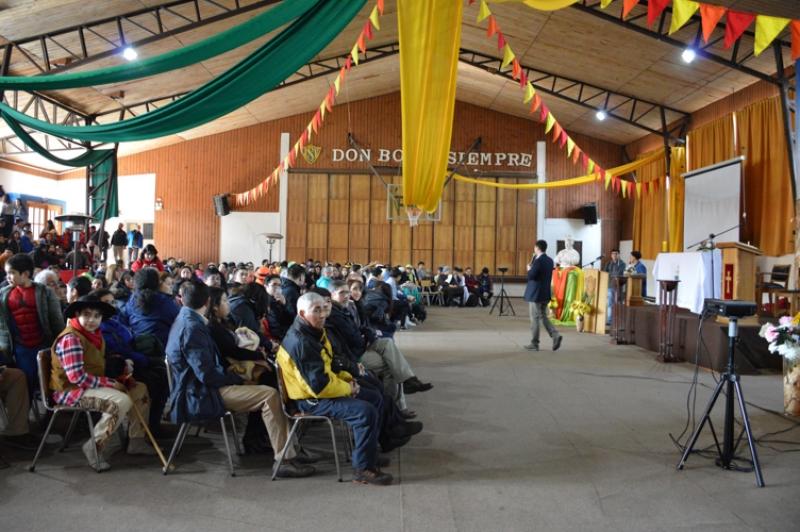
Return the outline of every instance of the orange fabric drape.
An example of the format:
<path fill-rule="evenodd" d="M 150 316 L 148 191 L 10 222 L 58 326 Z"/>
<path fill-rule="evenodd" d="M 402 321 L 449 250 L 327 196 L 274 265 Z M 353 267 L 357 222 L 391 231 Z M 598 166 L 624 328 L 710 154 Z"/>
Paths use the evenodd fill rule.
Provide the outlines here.
<path fill-rule="evenodd" d="M 688 133 L 688 164 L 687 171 L 691 171 L 731 159 L 736 156 L 734 126 L 733 115 L 727 115 L 695 130 Z"/>
<path fill-rule="evenodd" d="M 642 168 L 636 172 L 636 182 L 642 184 L 643 192 L 641 198 L 635 198 L 633 233 L 633 249 L 641 252 L 644 259 L 654 260 L 662 250 L 662 243 L 668 240 L 667 205 L 666 201 L 665 180 L 654 184 L 667 172 L 666 158 L 659 161 Z M 637 159 L 644 158 L 654 152 L 638 155 Z M 650 193 L 650 183 L 653 183 L 653 191 Z"/>
<path fill-rule="evenodd" d="M 739 143 L 739 154 L 745 155 L 744 168 L 744 179 L 745 183 L 743 197 L 747 214 L 747 225 L 742 231 L 742 240 L 760 248 L 766 256 L 778 256 L 794 253 L 793 232 L 794 212 L 787 149 L 783 130 L 780 99 L 775 97 L 759 102 L 737 112 L 737 132 Z"/>

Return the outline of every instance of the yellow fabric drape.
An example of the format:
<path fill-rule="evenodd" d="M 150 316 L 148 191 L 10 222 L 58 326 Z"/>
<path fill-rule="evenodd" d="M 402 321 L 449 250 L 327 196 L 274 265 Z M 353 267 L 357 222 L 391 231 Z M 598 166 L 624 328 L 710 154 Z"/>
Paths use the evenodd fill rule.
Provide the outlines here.
<path fill-rule="evenodd" d="M 680 175 L 686 172 L 686 157 L 685 148 L 681 147 L 673 147 L 671 150 L 671 163 L 669 197 L 669 252 L 682 252 L 684 245 L 683 239 L 684 227 L 684 209 L 685 187 L 684 178 Z"/>
<path fill-rule="evenodd" d="M 421 209 L 432 213 L 438 206 L 445 180 L 452 133 L 462 18 L 463 2 L 459 0 L 398 0 L 398 18 L 400 53 L 404 205 L 416 205 Z"/>
<path fill-rule="evenodd" d="M 487 0 L 491 2 L 499 3 L 512 2 L 524 3 L 528 6 L 538 10 L 547 11 L 552 11 L 564 8 L 578 2 L 580 0 Z"/>
<path fill-rule="evenodd" d="M 727 115 L 693 131 L 688 133 L 688 153 L 689 157 L 687 171 L 691 171 L 731 159 L 735 156 L 734 131 L 733 115 Z"/>
<path fill-rule="evenodd" d="M 777 256 L 794 253 L 793 232 L 794 212 L 787 149 L 783 129 L 780 102 L 778 96 L 761 101 L 742 110 L 737 113 L 737 130 L 741 154 L 746 156 L 744 163 L 744 190 L 742 196 L 747 215 L 747 225 L 741 232 L 742 240 L 760 248 L 766 256 Z"/>
<path fill-rule="evenodd" d="M 659 160 L 639 170 L 636 175 L 637 183 L 641 183 L 643 188 L 648 188 L 648 193 L 642 195 L 641 199 L 636 202 L 634 207 L 633 248 L 641 252 L 644 259 L 654 260 L 662 250 L 662 243 L 668 240 L 668 235 L 666 191 L 666 183 L 662 181 L 657 188 L 655 182 L 666 174 L 666 158 L 662 156 Z M 638 156 L 640 158 L 646 158 L 652 156 L 652 152 Z M 650 183 L 654 183 L 652 193 L 650 191 Z M 663 148 L 659 151 L 663 152 Z"/>
<path fill-rule="evenodd" d="M 509 184 L 483 181 L 466 177 L 459 174 L 455 174 L 454 179 L 464 182 L 498 188 L 517 189 L 523 190 L 540 189 L 561 188 L 586 184 L 598 181 L 595 174 L 591 174 L 576 178 L 559 181 L 555 181 L 543 183 L 523 184 Z M 664 159 L 664 149 L 662 148 L 648 154 L 640 159 L 624 165 L 606 170 L 607 175 L 621 176 L 656 162 L 660 159 Z"/>

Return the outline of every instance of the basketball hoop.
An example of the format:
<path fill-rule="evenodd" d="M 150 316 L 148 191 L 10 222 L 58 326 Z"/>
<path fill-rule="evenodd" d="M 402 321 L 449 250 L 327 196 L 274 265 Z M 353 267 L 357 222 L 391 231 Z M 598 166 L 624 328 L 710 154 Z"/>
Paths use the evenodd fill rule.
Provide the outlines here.
<path fill-rule="evenodd" d="M 418 226 L 418 221 L 421 214 L 422 210 L 416 206 L 407 206 L 406 212 L 408 216 L 410 227 Z"/>

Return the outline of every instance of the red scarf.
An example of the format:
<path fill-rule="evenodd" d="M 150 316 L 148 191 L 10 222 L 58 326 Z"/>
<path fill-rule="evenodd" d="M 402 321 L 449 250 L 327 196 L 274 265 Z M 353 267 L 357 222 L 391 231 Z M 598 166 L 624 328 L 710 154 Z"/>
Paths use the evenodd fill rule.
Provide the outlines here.
<path fill-rule="evenodd" d="M 92 345 L 98 349 L 98 351 L 102 350 L 102 331 L 99 327 L 94 333 L 88 331 L 82 326 L 77 318 L 71 318 L 69 322 L 69 326 L 76 330 L 81 335 Z"/>

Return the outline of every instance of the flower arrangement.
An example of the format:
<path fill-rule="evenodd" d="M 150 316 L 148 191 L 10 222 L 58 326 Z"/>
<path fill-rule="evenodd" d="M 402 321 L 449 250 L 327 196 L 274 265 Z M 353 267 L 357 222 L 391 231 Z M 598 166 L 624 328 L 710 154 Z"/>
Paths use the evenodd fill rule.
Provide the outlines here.
<path fill-rule="evenodd" d="M 571 304 L 570 309 L 575 316 L 582 316 L 588 313 L 592 310 L 590 306 L 587 302 L 581 301 L 573 301 Z"/>
<path fill-rule="evenodd" d="M 558 303 L 557 298 L 553 297 L 548 304 L 548 309 L 557 309 L 558 307 Z"/>
<path fill-rule="evenodd" d="M 789 316 L 781 318 L 778 326 L 768 323 L 763 326 L 759 334 L 769 342 L 769 352 L 777 353 L 783 357 L 784 409 L 785 413 L 792 416 L 800 416 L 800 313 L 793 318 Z"/>

